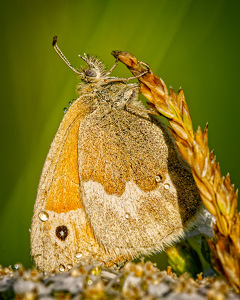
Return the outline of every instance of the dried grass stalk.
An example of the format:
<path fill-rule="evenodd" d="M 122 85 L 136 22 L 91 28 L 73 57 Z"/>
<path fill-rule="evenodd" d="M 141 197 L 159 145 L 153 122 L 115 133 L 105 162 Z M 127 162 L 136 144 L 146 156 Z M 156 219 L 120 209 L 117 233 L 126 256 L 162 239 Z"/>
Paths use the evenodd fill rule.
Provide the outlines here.
<path fill-rule="evenodd" d="M 208 240 L 213 254 L 213 263 L 217 271 L 226 277 L 229 282 L 239 294 L 240 290 L 240 218 L 237 209 L 238 193 L 231 181 L 229 173 L 224 177 L 221 176 L 220 168 L 213 151 L 209 152 L 208 141 L 208 124 L 205 128 L 203 132 L 199 126 L 194 136 L 192 122 L 188 107 L 185 100 L 183 89 L 180 89 L 177 95 L 171 87 L 169 92 L 163 80 L 153 74 L 150 68 L 147 64 L 137 61 L 136 57 L 126 52 L 114 51 L 112 54 L 119 60 L 124 63 L 135 76 L 140 76 L 138 79 L 141 85 L 140 89 L 142 93 L 150 102 L 150 106 L 168 119 L 171 126 L 170 131 L 175 140 L 179 151 L 191 167 L 193 175 L 203 202 L 211 214 L 215 216 L 217 223 L 213 225 L 214 235 L 214 241 Z M 142 77 L 141 73 L 146 72 L 148 70 Z"/>

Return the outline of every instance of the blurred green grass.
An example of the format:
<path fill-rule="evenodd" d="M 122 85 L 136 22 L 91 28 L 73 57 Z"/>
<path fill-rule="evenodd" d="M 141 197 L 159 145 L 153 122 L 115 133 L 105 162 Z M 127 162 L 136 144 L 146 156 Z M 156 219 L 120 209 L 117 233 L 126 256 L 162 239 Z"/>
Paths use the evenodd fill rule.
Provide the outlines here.
<path fill-rule="evenodd" d="M 149 63 L 153 71 L 176 90 L 182 86 L 193 118 L 194 128 L 203 127 L 209 121 L 209 131 L 210 149 L 214 148 L 223 174 L 230 172 L 233 183 L 238 186 L 240 181 L 239 166 L 239 132 L 240 124 L 239 113 L 240 109 L 238 90 L 240 74 L 240 63 L 239 59 L 240 47 L 240 21 L 239 16 L 240 2 L 223 0 L 176 0 L 168 1 L 164 0 L 102 1 L 95 0 L 47 1 L 16 1 L 12 2 L 0 1 L 1 53 L 1 134 L 1 160 L 0 235 L 0 263 L 6 266 L 20 261 L 28 267 L 32 265 L 29 243 L 29 231 L 38 182 L 43 164 L 51 142 L 63 116 L 63 108 L 76 96 L 75 89 L 77 82 L 75 74 L 58 58 L 51 45 L 53 35 L 58 35 L 59 46 L 74 66 L 78 67 L 81 63 L 77 55 L 84 52 L 98 55 L 110 69 L 115 59 L 110 55 L 112 50 L 123 50 L 134 54 L 138 59 Z M 117 76 L 130 76 L 129 70 L 120 65 L 113 73 Z M 167 263 L 162 261 L 160 267 Z"/>

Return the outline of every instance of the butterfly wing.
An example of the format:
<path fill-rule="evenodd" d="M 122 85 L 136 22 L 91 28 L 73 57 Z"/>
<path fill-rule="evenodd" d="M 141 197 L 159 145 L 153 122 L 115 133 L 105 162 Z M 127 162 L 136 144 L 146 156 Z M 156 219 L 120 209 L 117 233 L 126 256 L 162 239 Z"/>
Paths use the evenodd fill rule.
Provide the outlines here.
<path fill-rule="evenodd" d="M 109 265 L 143 254 L 147 254 L 161 249 L 183 235 L 183 231 L 199 211 L 201 206 L 201 200 L 188 166 L 178 154 L 166 129 L 162 124 L 154 121 L 146 114 L 139 114 L 138 110 L 130 112 L 124 109 L 113 109 L 107 112 L 100 109 L 94 110 L 80 97 L 73 103 L 64 117 L 53 141 L 44 165 L 38 189 L 31 229 L 31 253 L 37 266 L 41 269 L 47 271 L 55 270 L 60 271 L 67 270 L 84 258 L 90 257 L 99 259 Z"/>
<path fill-rule="evenodd" d="M 95 252 L 99 251 L 99 247 L 95 240 L 82 203 L 78 170 L 78 134 L 80 123 L 87 113 L 89 108 L 79 99 L 74 102 L 65 115 L 57 132 L 53 141 L 44 165 L 38 189 L 37 198 L 35 204 L 31 230 L 31 253 L 37 266 L 41 269 L 47 271 L 55 270 L 59 271 L 68 270 L 83 257 L 88 255 L 93 256 Z"/>
<path fill-rule="evenodd" d="M 138 110 L 132 111 L 114 109 L 110 112 L 103 115 L 101 111 L 96 111 L 85 119 L 81 124 L 79 130 L 79 170 L 80 174 L 83 204 L 97 240 L 102 245 L 109 251 L 113 252 L 117 255 L 129 255 L 136 258 L 140 253 L 147 254 L 159 250 L 180 237 L 189 222 L 194 219 L 201 206 L 201 200 L 188 165 L 179 155 L 164 125 L 151 119 L 147 114 L 139 115 Z"/>

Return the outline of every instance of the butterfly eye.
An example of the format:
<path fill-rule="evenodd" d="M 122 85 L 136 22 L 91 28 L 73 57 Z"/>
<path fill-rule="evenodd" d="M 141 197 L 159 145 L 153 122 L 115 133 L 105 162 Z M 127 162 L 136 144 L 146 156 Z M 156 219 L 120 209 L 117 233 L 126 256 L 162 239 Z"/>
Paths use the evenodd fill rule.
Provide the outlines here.
<path fill-rule="evenodd" d="M 85 75 L 89 77 L 96 77 L 97 75 L 96 71 L 92 69 L 88 69 L 85 71 Z"/>

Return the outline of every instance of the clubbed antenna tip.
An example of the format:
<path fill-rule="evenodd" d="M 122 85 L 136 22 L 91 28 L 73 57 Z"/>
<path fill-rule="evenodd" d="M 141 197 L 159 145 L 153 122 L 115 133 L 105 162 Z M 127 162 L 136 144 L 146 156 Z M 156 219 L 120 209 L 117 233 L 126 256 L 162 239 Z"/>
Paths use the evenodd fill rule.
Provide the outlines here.
<path fill-rule="evenodd" d="M 54 36 L 53 38 L 53 42 L 52 43 L 53 47 L 56 45 L 57 41 L 57 36 Z"/>
<path fill-rule="evenodd" d="M 73 70 L 73 71 L 79 75 L 81 75 L 81 72 L 77 71 L 70 63 L 64 55 L 60 49 L 57 44 L 57 36 L 55 36 L 54 35 L 52 44 L 54 49 L 61 59 L 67 64 L 69 68 Z"/>

